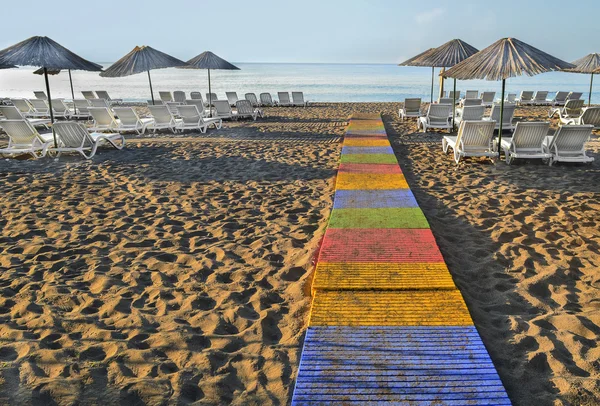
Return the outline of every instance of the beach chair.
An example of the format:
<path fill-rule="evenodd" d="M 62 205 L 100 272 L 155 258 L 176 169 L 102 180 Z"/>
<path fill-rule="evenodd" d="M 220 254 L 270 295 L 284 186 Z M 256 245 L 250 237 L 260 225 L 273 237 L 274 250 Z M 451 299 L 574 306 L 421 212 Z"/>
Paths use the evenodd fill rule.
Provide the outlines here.
<path fill-rule="evenodd" d="M 120 122 L 116 119 L 111 110 L 107 107 L 89 107 L 88 109 L 92 117 L 93 121 L 92 125 L 90 128 L 91 131 L 115 131 L 119 128 Z"/>
<path fill-rule="evenodd" d="M 488 157 L 493 158 L 497 157 L 497 152 L 494 151 L 495 147 L 493 139 L 494 128 L 496 123 L 492 121 L 462 121 L 459 128 L 457 136 L 444 136 L 442 140 L 442 146 L 444 153 L 447 153 L 449 148 L 452 148 L 454 155 L 454 159 L 457 165 L 462 157 Z"/>
<path fill-rule="evenodd" d="M 236 92 L 226 92 L 226 97 L 231 107 L 234 107 L 239 99 Z"/>
<path fill-rule="evenodd" d="M 589 107 L 582 110 L 584 111 L 582 113 L 579 117 L 560 118 L 561 123 L 565 125 L 592 125 L 596 129 L 600 129 L 600 107 Z"/>
<path fill-rule="evenodd" d="M 260 97 L 260 101 L 262 106 L 268 106 L 270 107 L 275 105 L 276 103 L 273 101 L 270 93 L 261 93 L 259 97 Z"/>
<path fill-rule="evenodd" d="M 176 130 L 180 125 L 182 121 L 181 119 L 177 119 L 172 115 L 170 111 L 166 105 L 162 105 L 158 106 L 149 106 L 150 113 L 155 121 L 147 126 L 147 128 L 151 129 L 155 132 L 162 129 L 169 129 L 175 134 Z"/>
<path fill-rule="evenodd" d="M 307 107 L 309 103 L 309 101 L 305 101 L 304 98 L 303 92 L 292 92 L 292 104 L 295 106 Z"/>
<path fill-rule="evenodd" d="M 460 102 L 460 98 L 461 92 L 459 91 L 453 92 L 455 91 L 449 91 L 448 96 L 448 98 L 452 100 L 456 100 L 456 102 Z M 456 93 L 456 95 L 454 98 L 454 94 Z"/>
<path fill-rule="evenodd" d="M 101 108 L 105 108 L 110 109 L 110 106 L 107 100 L 99 98 L 95 98 L 97 99 L 88 99 L 91 106 L 94 107 Z"/>
<path fill-rule="evenodd" d="M 453 99 L 449 98 L 439 98 L 438 100 L 438 104 L 452 105 L 453 103 Z"/>
<path fill-rule="evenodd" d="M 213 103 L 215 110 L 216 117 L 223 119 L 233 119 L 237 120 L 238 116 L 237 111 L 233 111 L 228 101 L 224 100 L 218 100 Z"/>
<path fill-rule="evenodd" d="M 572 100 L 567 100 L 564 106 L 562 107 L 551 109 L 549 113 L 549 117 L 551 118 L 557 114 L 558 114 L 560 122 L 564 122 L 570 119 L 575 118 L 581 116 L 583 109 L 584 104 L 584 100 L 578 99 Z"/>
<path fill-rule="evenodd" d="M 0 113 L 3 115 L 5 120 L 25 120 L 35 127 L 38 126 L 43 126 L 47 129 L 49 128 L 48 126 L 50 123 L 50 119 L 30 119 L 26 118 L 24 114 L 15 106 L 0 106 Z"/>
<path fill-rule="evenodd" d="M 81 91 L 82 94 L 85 99 L 89 100 L 96 99 L 97 97 L 93 91 Z"/>
<path fill-rule="evenodd" d="M 421 98 L 406 98 L 404 101 L 404 107 L 399 109 L 399 115 L 402 121 L 403 120 L 408 117 L 413 117 L 417 118 L 417 119 L 421 117 Z"/>
<path fill-rule="evenodd" d="M 205 94 L 206 98 L 208 104 L 208 100 L 212 100 L 210 101 L 213 102 L 219 100 L 216 93 L 207 93 Z"/>
<path fill-rule="evenodd" d="M 185 104 L 188 105 L 192 106 L 196 106 L 202 117 L 207 117 L 208 114 L 210 114 L 210 110 L 205 110 L 205 105 L 202 99 L 187 99 Z"/>
<path fill-rule="evenodd" d="M 545 151 L 552 154 L 552 158 L 550 158 L 549 165 L 551 165 L 555 162 L 567 162 L 590 163 L 594 161 L 594 157 L 588 156 L 585 151 L 585 145 L 588 141 L 592 133 L 593 125 L 569 125 L 560 127 L 555 135 L 546 137 L 544 144 Z"/>
<path fill-rule="evenodd" d="M 72 112 L 63 101 L 62 99 L 52 99 L 52 107 L 55 119 L 56 118 L 63 118 L 67 119 L 71 117 L 72 113 Z"/>
<path fill-rule="evenodd" d="M 259 117 L 263 118 L 263 113 L 261 109 L 255 108 L 253 107 L 251 102 L 247 100 L 239 100 L 236 104 L 237 114 L 238 118 L 246 117 L 250 117 L 255 121 Z"/>
<path fill-rule="evenodd" d="M 464 100 L 473 99 L 478 99 L 479 97 L 479 91 L 477 90 L 468 90 L 465 92 L 465 96 Z"/>
<path fill-rule="evenodd" d="M 120 132 L 135 131 L 139 135 L 144 134 L 148 126 L 153 122 L 153 118 L 140 118 L 132 107 L 115 107 L 113 110 L 118 117 L 118 127 L 114 129 Z"/>
<path fill-rule="evenodd" d="M 572 92 L 568 94 L 567 100 L 580 100 L 583 94 L 582 92 Z"/>
<path fill-rule="evenodd" d="M 47 103 L 47 101 L 39 99 L 29 99 L 29 103 L 31 104 L 32 108 L 32 110 L 30 114 L 32 117 L 49 117 L 50 113 L 49 111 L 49 107 Z"/>
<path fill-rule="evenodd" d="M 174 101 L 173 97 L 170 91 L 159 91 L 159 96 L 161 100 L 165 103 Z"/>
<path fill-rule="evenodd" d="M 8 145 L 4 148 L 0 148 L 0 155 L 5 156 L 12 156 L 28 154 L 36 158 L 44 157 L 53 143 L 53 138 L 51 133 L 47 134 L 40 134 L 28 120 L 20 119 L 22 120 L 0 120 L 0 126 L 6 133 L 9 139 Z"/>
<path fill-rule="evenodd" d="M 516 93 L 508 93 L 505 98 L 505 102 L 510 103 L 516 103 L 517 95 Z"/>
<path fill-rule="evenodd" d="M 491 107 L 494 103 L 495 96 L 496 92 L 491 92 L 487 91 L 489 92 L 483 92 L 481 96 L 482 102 L 483 105 L 487 107 Z"/>
<path fill-rule="evenodd" d="M 461 109 L 457 109 L 457 116 L 455 119 L 455 125 L 459 126 L 462 121 L 481 121 L 484 115 L 485 111 L 485 106 L 480 105 L 478 106 L 466 106 Z"/>
<path fill-rule="evenodd" d="M 34 94 L 37 99 L 44 100 L 48 100 L 48 98 L 44 91 L 34 91 Z"/>
<path fill-rule="evenodd" d="M 482 99 L 478 98 L 470 98 L 468 99 L 464 99 L 461 104 L 463 105 L 461 106 L 475 106 L 482 105 Z"/>
<path fill-rule="evenodd" d="M 452 125 L 450 121 L 450 113 L 453 106 L 449 105 L 431 104 L 428 109 L 427 115 L 424 117 L 419 117 L 417 124 L 417 129 L 423 128 L 423 132 L 427 132 L 429 128 L 448 129 L 450 133 L 452 130 Z"/>
<path fill-rule="evenodd" d="M 551 102 L 551 105 L 562 106 L 564 106 L 566 102 L 569 95 L 569 92 L 562 91 L 558 91 Z"/>
<path fill-rule="evenodd" d="M 194 91 L 190 93 L 190 99 L 195 100 L 203 100 L 202 97 L 201 92 L 195 91 Z"/>
<path fill-rule="evenodd" d="M 207 129 L 210 125 L 214 125 L 216 129 L 220 129 L 222 126 L 222 118 L 204 118 L 197 106 L 193 105 L 180 105 L 178 108 L 181 121 L 179 124 L 178 129 L 182 131 L 187 130 L 198 130 L 202 133 L 206 133 Z"/>
<path fill-rule="evenodd" d="M 250 101 L 253 107 L 259 107 L 260 105 L 260 104 L 255 94 L 256 93 L 246 93 L 244 97 L 245 97 L 246 100 Z"/>
<path fill-rule="evenodd" d="M 278 92 L 278 105 L 281 106 L 293 106 L 292 102 L 291 102 L 289 93 L 287 92 Z"/>
<path fill-rule="evenodd" d="M 175 102 L 181 104 L 185 104 L 186 96 L 185 92 L 183 91 L 175 91 L 172 93 L 173 97 L 173 102 Z"/>
<path fill-rule="evenodd" d="M 164 104 L 168 109 L 174 117 L 178 117 L 178 108 L 181 104 L 177 102 L 165 102 Z"/>
<path fill-rule="evenodd" d="M 160 99 L 150 100 L 147 99 L 147 103 L 149 106 L 152 105 L 164 105 L 164 102 L 161 100 Z"/>
<path fill-rule="evenodd" d="M 506 130 L 514 131 L 515 127 L 513 121 L 516 108 L 516 104 L 504 104 L 504 110 L 502 124 L 503 131 Z M 490 116 L 483 118 L 483 121 L 492 121 L 496 123 L 495 129 L 499 130 L 500 124 L 500 120 L 501 106 L 498 104 L 494 104 L 491 109 Z"/>
<path fill-rule="evenodd" d="M 522 91 L 517 101 L 520 105 L 527 105 L 532 104 L 533 100 L 534 92 L 532 91 Z"/>
<path fill-rule="evenodd" d="M 534 105 L 548 105 L 552 102 L 550 100 L 546 100 L 549 92 L 547 91 L 537 91 L 532 101 L 533 106 Z"/>
<path fill-rule="evenodd" d="M 95 91 L 98 98 L 106 100 L 109 104 L 110 105 L 116 104 L 120 104 L 124 101 L 121 99 L 112 99 L 109 95 L 107 91 L 101 90 Z"/>
<path fill-rule="evenodd" d="M 58 148 L 53 149 L 53 152 L 56 152 L 58 157 L 63 153 L 76 152 L 80 154 L 86 159 L 90 159 L 96 154 L 98 146 L 107 143 L 119 151 L 125 147 L 125 139 L 120 133 L 89 133 L 85 126 L 81 123 L 70 121 L 55 123 L 53 127 L 58 141 Z"/>
<path fill-rule="evenodd" d="M 440 91 L 439 98 L 447 98 L 447 91 L 442 91 L 441 93 Z"/>
<path fill-rule="evenodd" d="M 32 107 L 30 103 L 25 99 L 10 99 L 11 104 L 12 103 L 14 107 L 18 108 L 21 113 L 27 118 L 32 117 L 34 117 L 34 112 Z"/>
<path fill-rule="evenodd" d="M 510 165 L 513 160 L 522 158 L 533 159 L 550 159 L 553 155 L 546 151 L 543 145 L 548 133 L 550 126 L 550 122 L 518 122 L 512 137 L 502 137 L 501 142 L 501 147 L 504 151 L 505 155 L 506 163 Z"/>
<path fill-rule="evenodd" d="M 89 100 L 85 99 L 75 99 L 74 104 L 76 111 L 71 117 L 73 118 L 90 119 L 91 117 L 91 113 L 90 115 L 89 109 L 91 106 Z"/>

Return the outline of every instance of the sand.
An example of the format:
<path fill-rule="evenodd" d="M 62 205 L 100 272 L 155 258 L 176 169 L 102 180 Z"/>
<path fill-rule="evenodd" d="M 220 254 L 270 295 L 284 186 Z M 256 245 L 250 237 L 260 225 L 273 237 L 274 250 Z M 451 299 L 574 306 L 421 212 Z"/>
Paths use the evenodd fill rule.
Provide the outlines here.
<path fill-rule="evenodd" d="M 339 143 L 348 115 L 355 112 L 381 112 L 407 179 L 427 217 L 456 282 L 462 292 L 514 405 L 592 405 L 600 399 L 599 337 L 600 333 L 600 238 L 598 210 L 600 206 L 600 141 L 590 144 L 597 161 L 591 166 L 562 164 L 551 168 L 535 162 L 493 165 L 482 159 L 469 159 L 457 167 L 451 157 L 442 155 L 440 140 L 443 133 L 417 134 L 414 121 L 401 122 L 397 116 L 398 103 L 320 104 L 311 108 L 269 108 L 266 120 L 226 124 L 225 130 L 201 134 L 129 136 L 125 151 L 102 150 L 90 163 L 76 157 L 36 161 L 0 160 L 0 214 L 0 404 L 144 404 L 148 405 L 225 404 L 289 404 L 308 316 L 312 263 L 331 208 L 335 173 L 341 147 Z M 516 111 L 523 118 L 544 117 L 545 107 Z"/>

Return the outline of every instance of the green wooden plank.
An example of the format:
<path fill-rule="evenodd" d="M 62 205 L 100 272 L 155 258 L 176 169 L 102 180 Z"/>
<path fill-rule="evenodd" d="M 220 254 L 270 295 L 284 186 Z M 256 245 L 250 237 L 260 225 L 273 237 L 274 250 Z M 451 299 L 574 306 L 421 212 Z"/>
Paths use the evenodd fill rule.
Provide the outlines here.
<path fill-rule="evenodd" d="M 341 157 L 341 163 L 362 163 L 385 164 L 397 164 L 398 162 L 394 154 L 343 154 Z"/>
<path fill-rule="evenodd" d="M 423 229 L 429 228 L 428 222 L 420 208 L 352 208 L 348 209 L 333 209 L 329 224 L 329 228 L 366 228 L 370 229 L 385 228 L 390 228 Z"/>

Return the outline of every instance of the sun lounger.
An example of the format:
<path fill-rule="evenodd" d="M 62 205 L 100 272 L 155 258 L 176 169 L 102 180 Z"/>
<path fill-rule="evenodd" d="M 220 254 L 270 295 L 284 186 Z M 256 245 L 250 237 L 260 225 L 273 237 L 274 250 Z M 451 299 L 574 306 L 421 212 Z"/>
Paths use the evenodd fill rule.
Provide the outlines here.
<path fill-rule="evenodd" d="M 11 103 L 27 118 L 36 116 L 34 114 L 34 113 L 33 109 L 30 103 L 25 99 L 10 99 Z"/>
<path fill-rule="evenodd" d="M 113 110 L 118 117 L 118 127 L 114 129 L 120 132 L 134 131 L 140 135 L 145 133 L 147 127 L 152 124 L 154 120 L 151 118 L 140 118 L 132 107 L 115 107 Z"/>
<path fill-rule="evenodd" d="M 467 90 L 465 93 L 465 100 L 470 99 L 478 99 L 479 97 L 479 91 L 477 90 Z"/>
<path fill-rule="evenodd" d="M 504 151 L 507 164 L 509 164 L 515 159 L 525 158 L 530 159 L 550 159 L 553 155 L 546 151 L 543 144 L 546 139 L 550 125 L 550 122 L 518 122 L 512 137 L 502 137 L 501 142 L 501 147 Z"/>
<path fill-rule="evenodd" d="M 520 105 L 528 105 L 533 103 L 534 92 L 532 91 L 522 91 L 517 101 Z"/>
<path fill-rule="evenodd" d="M 270 93 L 261 93 L 260 96 L 260 101 L 262 106 L 274 106 L 276 103 L 273 101 Z"/>
<path fill-rule="evenodd" d="M 77 112 L 70 117 L 77 118 L 87 119 L 91 118 L 91 113 L 90 115 L 89 109 L 91 106 L 89 100 L 85 99 L 76 99 L 74 100 L 74 104 L 76 111 Z"/>
<path fill-rule="evenodd" d="M 226 92 L 226 97 L 231 107 L 234 107 L 239 99 L 236 92 Z"/>
<path fill-rule="evenodd" d="M 517 95 L 516 93 L 509 93 L 506 95 L 505 102 L 510 103 L 516 103 Z"/>
<path fill-rule="evenodd" d="M 205 96 L 208 103 L 209 97 L 211 101 L 215 101 L 219 100 L 217 94 L 215 93 L 206 93 Z"/>
<path fill-rule="evenodd" d="M 566 102 L 570 92 L 560 91 L 555 94 L 555 96 L 551 102 L 551 105 L 562 106 L 564 106 Z"/>
<path fill-rule="evenodd" d="M 594 161 L 594 158 L 589 156 L 585 153 L 585 145 L 588 141 L 591 135 L 593 129 L 593 125 L 570 125 L 559 127 L 555 135 L 546 137 L 544 144 L 545 151 L 552 154 L 549 164 L 550 166 L 555 162 L 567 162 L 590 163 Z"/>
<path fill-rule="evenodd" d="M 210 110 L 206 109 L 202 99 L 187 99 L 185 104 L 188 105 L 196 106 L 202 117 L 206 117 L 210 114 Z"/>
<path fill-rule="evenodd" d="M 589 107 L 582 110 L 584 111 L 582 113 L 579 117 L 564 118 L 560 118 L 561 123 L 565 125 L 592 125 L 596 129 L 600 129 L 600 107 Z"/>
<path fill-rule="evenodd" d="M 278 92 L 278 105 L 281 106 L 293 106 L 292 102 L 291 102 L 289 93 L 287 92 Z"/>
<path fill-rule="evenodd" d="M 481 96 L 483 106 L 490 107 L 493 105 L 495 97 L 496 92 L 483 92 Z"/>
<path fill-rule="evenodd" d="M 304 98 L 303 92 L 292 92 L 292 104 L 295 106 L 307 107 L 309 103 L 309 101 L 305 101 Z"/>
<path fill-rule="evenodd" d="M 81 91 L 82 94 L 85 99 L 89 100 L 96 99 L 97 97 L 93 91 Z"/>
<path fill-rule="evenodd" d="M 551 109 L 549 113 L 549 117 L 551 118 L 555 115 L 558 114 L 560 122 L 564 122 L 574 118 L 579 117 L 582 113 L 584 104 L 584 100 L 575 99 L 573 100 L 567 100 L 563 107 Z"/>
<path fill-rule="evenodd" d="M 120 133 L 89 133 L 85 126 L 80 123 L 69 121 L 54 124 L 54 129 L 58 142 L 58 147 L 52 151 L 57 152 L 58 156 L 62 153 L 75 152 L 80 153 L 84 158 L 89 159 L 95 155 L 98 147 L 104 143 L 108 143 L 119 151 L 125 146 L 125 139 Z"/>
<path fill-rule="evenodd" d="M 105 108 L 110 109 L 110 107 L 109 103 L 105 99 L 97 98 L 95 99 L 88 99 L 92 107 Z"/>
<path fill-rule="evenodd" d="M 417 124 L 417 129 L 423 128 L 423 132 L 427 132 L 429 128 L 446 129 L 452 132 L 452 125 L 450 121 L 450 113 L 452 106 L 448 105 L 430 104 L 426 117 L 419 117 Z"/>
<path fill-rule="evenodd" d="M 32 110 L 30 114 L 33 117 L 49 117 L 50 115 L 49 111 L 49 107 L 46 101 L 45 100 L 37 99 L 29 99 L 29 102 L 32 106 Z"/>
<path fill-rule="evenodd" d="M 34 91 L 34 94 L 37 99 L 44 100 L 48 100 L 48 98 L 44 91 Z"/>
<path fill-rule="evenodd" d="M 92 116 L 93 123 L 90 129 L 92 131 L 115 131 L 119 128 L 120 123 L 115 117 L 112 112 L 108 107 L 89 107 L 89 111 Z"/>
<path fill-rule="evenodd" d="M 252 105 L 250 101 L 246 100 L 239 100 L 236 104 L 237 114 L 238 118 L 249 117 L 255 120 L 259 117 L 263 118 L 263 113 L 261 109 L 255 108 Z"/>
<path fill-rule="evenodd" d="M 442 146 L 444 153 L 448 153 L 448 148 L 452 148 L 454 155 L 454 159 L 457 165 L 462 157 L 488 157 L 493 158 L 497 156 L 495 149 L 493 138 L 494 129 L 496 123 L 492 121 L 462 121 L 459 128 L 457 136 L 444 136 L 442 142 Z"/>
<path fill-rule="evenodd" d="M 218 100 L 213 103 L 215 110 L 216 117 L 223 119 L 233 119 L 237 120 L 238 116 L 237 111 L 233 111 L 228 101 L 222 100 Z"/>
<path fill-rule="evenodd" d="M 163 101 L 159 99 L 155 99 L 154 101 L 152 100 L 147 100 L 147 104 L 150 106 L 151 105 L 164 105 L 164 103 Z"/>
<path fill-rule="evenodd" d="M 5 131 L 9 138 L 8 146 L 0 149 L 0 155 L 5 156 L 13 156 L 29 154 L 36 158 L 44 157 L 53 143 L 53 138 L 51 133 L 45 134 L 40 134 L 28 120 L 20 119 L 22 120 L 0 120 L 0 127 Z"/>
<path fill-rule="evenodd" d="M 174 91 L 173 94 L 173 101 L 180 104 L 184 104 L 186 99 L 186 95 L 184 91 Z"/>
<path fill-rule="evenodd" d="M 466 106 L 461 109 L 457 109 L 457 116 L 455 120 L 455 123 L 458 127 L 462 121 L 481 121 L 484 115 L 485 111 L 485 106 L 480 105 L 478 106 Z"/>
<path fill-rule="evenodd" d="M 532 101 L 533 106 L 534 105 L 547 105 L 551 104 L 551 100 L 547 100 L 548 93 L 550 92 L 546 91 L 537 91 Z"/>
<path fill-rule="evenodd" d="M 107 91 L 99 90 L 95 92 L 98 98 L 106 100 L 109 104 L 110 105 L 117 104 L 121 104 L 123 100 L 121 99 L 112 99 L 109 95 Z"/>
<path fill-rule="evenodd" d="M 72 112 L 66 105 L 63 101 L 62 99 L 52 99 L 52 106 L 55 119 L 56 118 L 63 118 L 67 119 L 71 117 L 72 113 Z"/>
<path fill-rule="evenodd" d="M 507 130 L 514 131 L 515 127 L 513 121 L 516 108 L 516 104 L 505 104 L 504 107 L 502 126 L 503 131 Z M 483 118 L 483 121 L 494 121 L 496 124 L 495 130 L 499 130 L 500 124 L 500 120 L 501 106 L 498 104 L 494 104 L 491 109 L 490 116 Z"/>
<path fill-rule="evenodd" d="M 50 119 L 28 119 L 17 107 L 13 106 L 0 106 L 0 112 L 4 117 L 5 120 L 26 120 L 35 127 L 38 126 L 44 126 L 47 130 L 49 127 Z"/>
<path fill-rule="evenodd" d="M 413 117 L 417 118 L 421 117 L 421 98 L 406 98 L 404 102 L 404 107 L 399 109 L 399 115 L 402 120 L 408 117 Z"/>
<path fill-rule="evenodd" d="M 246 93 L 244 97 L 246 101 L 247 100 L 250 101 L 253 107 L 259 107 L 260 105 L 255 93 Z"/>
<path fill-rule="evenodd" d="M 222 118 L 204 118 L 197 106 L 193 105 L 180 105 L 178 108 L 181 119 L 178 129 L 182 131 L 187 130 L 198 130 L 202 133 L 206 133 L 207 129 L 210 125 L 214 125 L 216 129 L 220 129 L 222 126 Z"/>
<path fill-rule="evenodd" d="M 182 121 L 181 119 L 176 119 L 171 113 L 167 106 L 163 105 L 161 106 L 149 106 L 150 113 L 155 121 L 146 128 L 151 129 L 155 132 L 162 129 L 169 129 L 175 134 L 176 130 L 180 125 Z"/>
<path fill-rule="evenodd" d="M 178 109 L 178 108 L 181 104 L 177 102 L 165 102 L 164 104 L 168 109 L 174 117 L 178 117 L 179 114 Z"/>
<path fill-rule="evenodd" d="M 460 97 L 461 93 L 460 91 L 456 91 L 456 95 L 454 98 L 454 91 L 449 91 L 448 98 L 453 100 L 457 100 L 455 101 L 458 102 L 460 101 Z"/>
<path fill-rule="evenodd" d="M 174 101 L 173 97 L 170 91 L 159 91 L 159 96 L 161 100 L 165 103 Z"/>
<path fill-rule="evenodd" d="M 461 104 L 463 105 L 461 106 L 475 106 L 482 105 L 482 99 L 476 98 L 470 98 L 468 99 L 464 99 Z"/>
<path fill-rule="evenodd" d="M 202 97 L 201 93 L 197 91 L 194 91 L 190 93 L 190 99 L 195 100 L 203 100 Z"/>
<path fill-rule="evenodd" d="M 438 104 L 452 105 L 453 103 L 453 99 L 449 98 L 440 98 L 439 97 L 437 105 Z"/>
<path fill-rule="evenodd" d="M 447 98 L 447 92 L 445 91 L 441 92 L 440 93 L 439 98 Z"/>
<path fill-rule="evenodd" d="M 583 94 L 582 92 L 572 92 L 568 94 L 567 100 L 577 100 L 581 99 L 581 98 Z"/>

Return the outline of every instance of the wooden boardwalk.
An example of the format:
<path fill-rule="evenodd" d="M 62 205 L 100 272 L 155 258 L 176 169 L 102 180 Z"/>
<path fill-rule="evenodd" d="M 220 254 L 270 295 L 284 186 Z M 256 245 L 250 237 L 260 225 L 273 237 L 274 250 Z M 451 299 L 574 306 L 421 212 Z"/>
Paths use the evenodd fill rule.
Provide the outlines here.
<path fill-rule="evenodd" d="M 511 405 L 508 397 L 475 327 L 463 298 L 454 283 L 425 218 L 409 188 L 396 159 L 379 115 L 362 115 L 351 119 L 345 137 L 337 180 L 334 206 L 320 250 L 313 287 L 314 300 L 292 401 L 293 405 L 316 404 L 372 404 L 385 403 L 419 405 Z"/>

